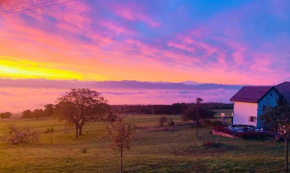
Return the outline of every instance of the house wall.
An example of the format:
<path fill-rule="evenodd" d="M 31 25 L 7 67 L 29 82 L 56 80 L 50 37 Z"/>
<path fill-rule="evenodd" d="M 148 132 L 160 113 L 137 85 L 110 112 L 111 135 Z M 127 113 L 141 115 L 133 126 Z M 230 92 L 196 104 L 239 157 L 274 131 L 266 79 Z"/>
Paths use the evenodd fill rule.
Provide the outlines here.
<path fill-rule="evenodd" d="M 250 116 L 254 116 L 257 117 L 258 109 L 258 103 L 240 102 L 234 101 L 234 110 L 233 125 L 251 125 L 255 126 L 257 125 L 257 121 L 255 122 L 250 122 L 249 118 Z"/>
<path fill-rule="evenodd" d="M 263 123 L 262 122 L 259 118 L 260 116 L 263 112 L 263 106 L 270 106 L 274 107 L 277 106 L 277 102 L 276 101 L 278 98 L 279 97 L 277 92 L 275 91 L 277 90 L 273 90 L 271 91 L 261 100 L 260 101 L 258 104 L 258 111 L 257 116 L 258 120 L 257 127 L 259 128 L 264 127 Z"/>

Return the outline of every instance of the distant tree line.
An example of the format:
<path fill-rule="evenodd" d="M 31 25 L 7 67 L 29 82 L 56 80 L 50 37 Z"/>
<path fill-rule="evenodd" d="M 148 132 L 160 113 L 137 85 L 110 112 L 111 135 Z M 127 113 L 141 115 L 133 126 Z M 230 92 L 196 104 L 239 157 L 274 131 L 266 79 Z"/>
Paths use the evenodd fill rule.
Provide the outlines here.
<path fill-rule="evenodd" d="M 34 118 L 38 119 L 42 117 L 49 117 L 53 115 L 54 111 L 54 105 L 52 104 L 48 104 L 44 106 L 44 109 L 35 109 L 34 111 L 28 110 L 23 111 L 22 116 L 22 118 Z"/>
<path fill-rule="evenodd" d="M 184 110 L 189 109 L 187 108 L 193 106 L 197 103 L 175 103 L 171 105 L 111 105 L 110 107 L 110 111 L 108 112 L 119 113 L 127 113 L 146 114 L 168 114 L 166 115 L 182 114 Z M 22 118 L 34 118 L 38 119 L 42 117 L 49 117 L 53 116 L 55 109 L 55 105 L 51 104 L 44 105 L 44 109 L 26 110 L 22 112 Z M 207 103 L 202 103 L 201 106 L 205 109 L 209 110 L 218 109 L 233 109 L 233 104 L 219 103 L 209 102 Z M 12 114 L 13 113 L 7 112 L 3 112 L 5 113 L 0 113 L 0 118 L 3 119 L 10 118 Z"/>
<path fill-rule="evenodd" d="M 117 113 L 129 113 L 148 114 L 165 114 L 169 115 L 180 114 L 189 107 L 193 106 L 197 103 L 175 103 L 171 105 L 111 105 L 112 112 Z M 202 103 L 201 106 L 202 107 L 205 109 L 209 110 L 218 109 L 233 109 L 233 104 L 219 103 Z"/>

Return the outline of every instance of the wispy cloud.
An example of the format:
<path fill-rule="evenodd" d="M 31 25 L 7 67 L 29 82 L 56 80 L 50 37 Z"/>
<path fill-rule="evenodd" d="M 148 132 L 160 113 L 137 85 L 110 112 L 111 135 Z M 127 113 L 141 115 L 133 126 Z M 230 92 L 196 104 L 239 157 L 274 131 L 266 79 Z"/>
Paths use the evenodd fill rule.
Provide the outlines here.
<path fill-rule="evenodd" d="M 258 1 L 233 2 L 189 1 L 179 2 L 157 1 L 94 1 L 84 0 L 51 7 L 7 15 L 0 17 L 0 57 L 6 57 L 1 63 L 0 77 L 17 78 L 77 79 L 82 80 L 128 80 L 151 81 L 165 81 L 178 82 L 190 80 L 204 83 L 208 82 L 234 84 L 272 84 L 289 79 L 289 46 L 290 41 L 289 24 L 289 1 L 266 1 L 262 4 Z M 38 1 L 27 1 L 19 3 L 12 3 L 12 1 L 1 1 L 0 8 L 4 10 L 27 5 Z M 33 63 L 38 64 L 32 69 Z M 17 60 L 20 64 L 15 64 Z"/>

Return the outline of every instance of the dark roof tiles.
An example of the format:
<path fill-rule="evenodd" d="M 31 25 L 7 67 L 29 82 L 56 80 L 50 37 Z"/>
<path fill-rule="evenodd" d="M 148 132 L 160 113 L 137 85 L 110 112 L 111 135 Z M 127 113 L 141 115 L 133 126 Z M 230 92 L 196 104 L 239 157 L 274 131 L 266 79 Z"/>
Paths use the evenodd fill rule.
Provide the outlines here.
<path fill-rule="evenodd" d="M 273 86 L 245 86 L 235 94 L 230 100 L 230 101 L 234 101 L 249 102 L 256 103 L 260 101 L 270 90 L 274 88 Z"/>
<path fill-rule="evenodd" d="M 290 93 L 290 82 L 284 82 L 276 86 L 276 88 L 280 94 L 281 93 L 284 97 L 289 97 Z"/>

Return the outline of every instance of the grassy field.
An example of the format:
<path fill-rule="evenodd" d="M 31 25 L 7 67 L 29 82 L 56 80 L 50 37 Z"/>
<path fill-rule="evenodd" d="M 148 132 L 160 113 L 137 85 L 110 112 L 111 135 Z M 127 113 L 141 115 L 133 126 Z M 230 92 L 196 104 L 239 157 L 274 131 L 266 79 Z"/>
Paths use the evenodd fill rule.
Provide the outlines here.
<path fill-rule="evenodd" d="M 270 141 L 262 140 L 248 140 L 232 139 L 211 135 L 210 132 L 211 127 L 203 127 L 200 131 L 201 139 L 194 139 L 195 130 L 191 127 L 183 127 L 178 127 L 173 131 L 147 131 L 141 128 L 136 129 L 136 137 L 130 150 L 125 152 L 124 159 L 124 168 L 125 172 L 154 172 L 159 173 L 166 172 L 170 172 L 174 173 L 179 172 L 283 172 L 284 162 L 284 147 L 283 143 L 274 143 Z M 40 143 L 20 145 L 0 144 L 0 172 L 29 172 L 33 173 L 44 172 L 66 172 L 75 173 L 92 172 L 109 173 L 118 172 L 119 166 L 119 153 L 109 148 L 110 140 L 100 138 L 106 133 L 104 123 L 96 123 L 87 125 L 84 130 L 85 135 L 76 140 L 74 138 L 74 128 L 65 129 L 63 124 L 48 118 L 37 120 L 23 120 L 19 119 L 1 120 L 0 124 L 0 128 L 4 127 L 7 123 L 14 121 L 15 124 L 22 125 L 29 125 L 34 129 L 40 132 Z M 158 115 L 128 115 L 127 118 L 132 119 L 138 127 L 157 126 Z M 220 142 L 220 147 L 208 148 L 202 146 L 203 141 L 211 141 Z M 50 145 L 50 136 L 44 133 L 47 128 L 52 126 L 57 130 L 53 135 L 53 145 Z M 166 116 L 175 120 L 178 124 L 182 124 L 179 116 Z M 86 148 L 87 152 L 83 152 Z"/>

